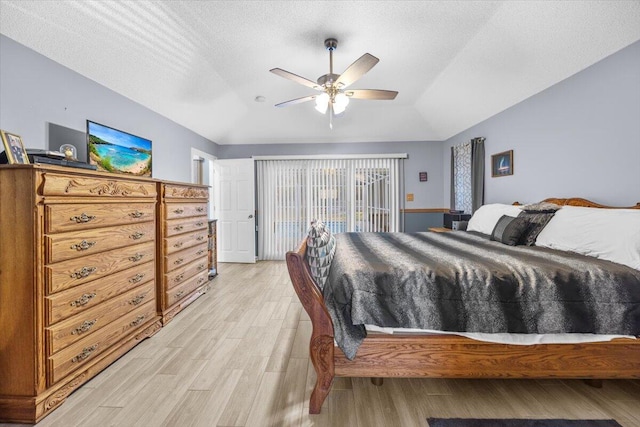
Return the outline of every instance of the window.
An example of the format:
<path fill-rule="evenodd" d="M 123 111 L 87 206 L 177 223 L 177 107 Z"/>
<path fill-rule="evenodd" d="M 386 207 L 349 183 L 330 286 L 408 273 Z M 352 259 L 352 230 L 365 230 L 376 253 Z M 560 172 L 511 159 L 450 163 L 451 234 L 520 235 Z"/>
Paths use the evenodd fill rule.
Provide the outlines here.
<path fill-rule="evenodd" d="M 359 158 L 355 159 L 261 160 L 257 160 L 258 174 L 258 259 L 283 259 L 286 251 L 295 249 L 306 233 L 309 223 L 314 219 L 322 220 L 333 233 L 356 231 L 378 232 L 399 231 L 400 174 L 399 170 L 401 166 L 400 158 Z"/>

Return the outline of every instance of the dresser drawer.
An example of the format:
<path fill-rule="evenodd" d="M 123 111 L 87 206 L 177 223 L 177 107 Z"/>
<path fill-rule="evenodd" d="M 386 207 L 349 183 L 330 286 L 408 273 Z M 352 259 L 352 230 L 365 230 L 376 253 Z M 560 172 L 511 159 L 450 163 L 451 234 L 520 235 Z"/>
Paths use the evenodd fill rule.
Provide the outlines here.
<path fill-rule="evenodd" d="M 167 289 L 172 288 L 182 283 L 198 273 L 207 270 L 208 265 L 206 253 L 199 258 L 184 266 L 176 269 L 166 274 L 164 279 Z"/>
<path fill-rule="evenodd" d="M 56 234 L 45 235 L 46 263 L 52 263 L 80 257 L 86 255 L 105 251 L 130 245 L 155 240 L 155 222 L 147 222 L 143 223 L 122 225 Z"/>
<path fill-rule="evenodd" d="M 47 296 L 45 302 L 46 325 L 50 326 L 62 320 L 96 306 L 105 301 L 150 281 L 155 283 L 154 267 L 156 263 L 150 262 L 136 268 L 128 269 L 78 287 Z"/>
<path fill-rule="evenodd" d="M 46 289 L 48 295 L 92 281 L 149 261 L 155 258 L 155 246 L 153 241 L 129 247 L 117 249 L 70 260 L 45 265 Z"/>
<path fill-rule="evenodd" d="M 167 308 L 178 302 L 182 299 L 186 297 L 193 291 L 204 284 L 208 281 L 208 271 L 203 271 L 190 279 L 175 287 L 165 291 L 165 299 L 167 302 Z"/>
<path fill-rule="evenodd" d="M 189 247 L 195 246 L 201 243 L 205 243 L 205 248 L 208 238 L 207 231 L 208 230 L 204 229 L 199 231 L 174 236 L 164 239 L 164 248 L 166 254 L 171 254 L 173 253 Z"/>
<path fill-rule="evenodd" d="M 189 217 L 207 215 L 208 205 L 205 201 L 204 203 L 165 203 L 165 218 L 168 219 L 184 218 Z"/>
<path fill-rule="evenodd" d="M 171 254 L 164 257 L 164 273 L 168 272 L 178 267 L 183 266 L 195 259 L 207 254 L 207 243 L 202 243 L 197 245 Z"/>
<path fill-rule="evenodd" d="M 156 305 L 152 300 L 127 313 L 108 325 L 92 334 L 85 337 L 48 358 L 48 384 L 52 385 L 70 373 L 82 367 L 122 339 L 123 335 L 140 328 L 150 320 L 156 318 Z"/>
<path fill-rule="evenodd" d="M 123 316 L 136 307 L 155 300 L 155 281 L 150 281 L 145 284 L 94 306 L 66 320 L 57 323 L 53 326 L 46 328 L 47 354 L 51 355 L 57 352 L 90 334 L 99 330 Z"/>
<path fill-rule="evenodd" d="M 199 199 L 203 199 L 207 200 L 209 195 L 208 188 L 180 185 L 164 184 L 164 198 L 180 198 Z"/>
<path fill-rule="evenodd" d="M 47 227 L 46 232 L 53 233 L 89 229 L 121 224 L 130 224 L 150 221 L 154 220 L 155 215 L 155 204 L 151 203 L 134 203 L 130 204 L 118 203 L 105 203 L 101 204 L 50 204 L 45 206 L 45 223 Z"/>
<path fill-rule="evenodd" d="M 44 173 L 43 178 L 42 195 L 47 196 L 78 196 L 112 198 L 155 198 L 156 194 L 156 183 L 152 181 L 148 182 L 96 177 L 86 177 L 53 173 Z"/>
<path fill-rule="evenodd" d="M 207 216 L 203 216 L 199 217 L 196 217 L 184 219 L 179 219 L 169 220 L 165 222 L 165 236 L 171 236 L 188 232 L 192 232 L 197 230 L 206 229 L 208 225 Z"/>

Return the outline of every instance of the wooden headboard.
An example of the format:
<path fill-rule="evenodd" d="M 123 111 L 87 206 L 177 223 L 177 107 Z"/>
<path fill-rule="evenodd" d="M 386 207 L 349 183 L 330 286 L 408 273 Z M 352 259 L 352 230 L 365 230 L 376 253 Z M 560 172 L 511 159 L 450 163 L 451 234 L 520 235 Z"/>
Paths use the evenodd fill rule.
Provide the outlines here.
<path fill-rule="evenodd" d="M 610 208 L 633 209 L 640 209 L 640 203 L 638 203 L 634 206 L 626 207 L 620 207 L 608 206 L 596 203 L 586 199 L 580 198 L 548 198 L 542 201 L 545 202 L 552 203 L 563 206 L 565 205 L 574 206 L 588 207 L 601 208 Z"/>

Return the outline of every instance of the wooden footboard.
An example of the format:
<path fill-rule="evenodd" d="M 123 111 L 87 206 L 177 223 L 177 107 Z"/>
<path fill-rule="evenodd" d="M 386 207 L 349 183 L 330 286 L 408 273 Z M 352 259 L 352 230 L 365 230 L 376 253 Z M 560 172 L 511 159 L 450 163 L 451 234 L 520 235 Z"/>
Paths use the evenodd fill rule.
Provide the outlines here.
<path fill-rule="evenodd" d="M 321 292 L 311 276 L 309 266 L 305 260 L 306 240 L 297 250 L 286 253 L 287 266 L 295 290 L 313 325 L 310 347 L 310 357 L 317 375 L 317 381 L 311 396 L 309 410 L 311 414 L 319 413 L 323 403 L 330 390 L 334 376 L 357 377 L 424 377 L 447 378 L 532 378 L 585 379 L 629 379 L 640 378 L 640 340 L 618 339 L 609 342 L 581 344 L 544 344 L 528 346 L 498 344 L 478 341 L 454 335 L 405 335 L 369 334 L 362 343 L 354 360 L 348 360 L 340 349 L 334 345 L 334 328 Z"/>
<path fill-rule="evenodd" d="M 324 303 L 324 299 L 320 289 L 311 276 L 308 264 L 305 260 L 306 247 L 307 247 L 305 239 L 295 252 L 287 252 L 286 257 L 287 267 L 295 290 L 312 323 L 312 333 L 310 343 L 310 357 L 317 375 L 316 383 L 310 399 L 309 412 L 313 414 L 318 414 L 325 399 L 331 388 L 334 376 L 334 332 L 332 320 Z"/>

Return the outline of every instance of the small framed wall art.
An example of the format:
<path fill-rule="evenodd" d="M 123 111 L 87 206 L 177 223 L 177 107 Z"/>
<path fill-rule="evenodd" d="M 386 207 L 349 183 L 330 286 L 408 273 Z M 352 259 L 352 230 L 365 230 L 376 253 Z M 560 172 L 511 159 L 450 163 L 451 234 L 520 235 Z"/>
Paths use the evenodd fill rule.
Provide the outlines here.
<path fill-rule="evenodd" d="M 22 141 L 21 137 L 15 134 L 0 130 L 1 138 L 7 155 L 8 163 L 11 164 L 28 164 L 30 163 L 25 149 Z"/>
<path fill-rule="evenodd" d="M 491 156 L 491 167 L 492 177 L 500 177 L 504 176 L 513 175 L 514 168 L 513 161 L 513 150 L 509 150 L 504 152 L 498 153 Z"/>

